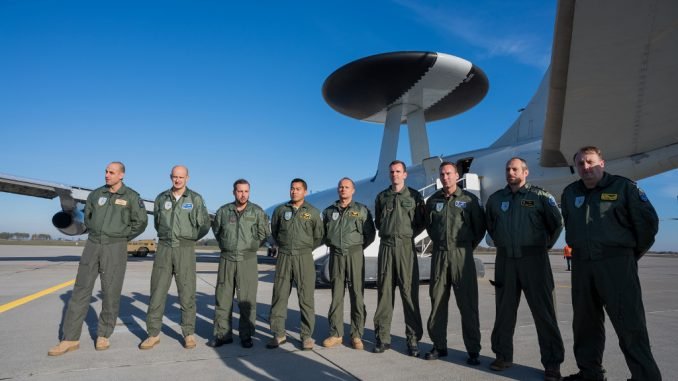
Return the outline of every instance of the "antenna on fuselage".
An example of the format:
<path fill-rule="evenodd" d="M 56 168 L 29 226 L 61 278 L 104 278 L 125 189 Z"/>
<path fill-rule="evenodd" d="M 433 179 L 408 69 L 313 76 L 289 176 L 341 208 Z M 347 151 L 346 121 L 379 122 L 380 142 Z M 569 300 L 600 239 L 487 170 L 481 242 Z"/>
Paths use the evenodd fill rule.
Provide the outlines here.
<path fill-rule="evenodd" d="M 343 114 L 356 119 L 383 124 L 384 126 L 376 179 L 387 178 L 388 172 L 384 169 L 396 158 L 401 124 L 407 123 L 412 164 L 417 165 L 430 156 L 428 135 L 426 129 L 426 121 L 434 121 L 454 116 L 471 108 L 481 101 L 488 91 L 489 83 L 483 71 L 468 61 L 448 54 L 429 52 L 406 51 L 386 53 L 365 57 L 347 64 L 333 72 L 325 81 L 322 88 L 323 97 L 332 108 Z"/>

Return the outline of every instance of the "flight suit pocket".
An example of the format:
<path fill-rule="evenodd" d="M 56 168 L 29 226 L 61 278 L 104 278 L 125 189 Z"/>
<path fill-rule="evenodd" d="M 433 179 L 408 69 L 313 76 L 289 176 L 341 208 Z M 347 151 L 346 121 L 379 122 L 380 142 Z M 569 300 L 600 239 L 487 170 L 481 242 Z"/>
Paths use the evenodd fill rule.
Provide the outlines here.
<path fill-rule="evenodd" d="M 391 214 L 393 213 L 393 208 L 391 208 L 387 207 L 382 210 L 381 217 L 378 228 L 379 231 L 386 231 L 388 227 L 388 222 L 391 218 Z"/>
<path fill-rule="evenodd" d="M 599 213 L 601 218 L 605 218 L 608 214 L 613 208 L 614 203 L 612 202 L 606 201 L 608 202 L 600 202 L 598 206 L 599 208 Z"/>
<path fill-rule="evenodd" d="M 224 257 L 220 257 L 219 269 L 217 277 L 217 283 L 222 285 L 225 283 L 226 273 L 226 269 L 227 261 Z"/>
<path fill-rule="evenodd" d="M 355 231 L 357 231 L 361 236 L 363 233 L 363 221 L 359 220 L 361 219 L 356 218 L 354 223 L 355 227 Z"/>
<path fill-rule="evenodd" d="M 630 221 L 630 217 L 628 213 L 628 210 L 620 205 L 621 206 L 615 206 L 613 209 L 614 216 L 618 223 L 623 227 L 627 229 L 632 229 L 632 225 Z"/>
<path fill-rule="evenodd" d="M 255 224 L 250 227 L 250 231 L 251 237 L 250 238 L 251 244 L 251 249 L 256 250 L 258 250 L 262 240 L 260 238 L 258 234 L 258 226 Z"/>
<path fill-rule="evenodd" d="M 529 213 L 529 220 L 531 225 L 535 230 L 539 231 L 543 229 L 544 229 L 543 224 L 543 220 L 539 214 L 535 213 Z"/>

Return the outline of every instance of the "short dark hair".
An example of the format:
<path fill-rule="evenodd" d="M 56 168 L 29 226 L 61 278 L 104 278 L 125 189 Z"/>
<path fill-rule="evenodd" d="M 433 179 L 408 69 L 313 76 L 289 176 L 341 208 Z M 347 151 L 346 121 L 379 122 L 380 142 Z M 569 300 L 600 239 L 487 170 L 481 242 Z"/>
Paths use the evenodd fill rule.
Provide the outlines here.
<path fill-rule="evenodd" d="M 306 181 L 300 178 L 294 178 L 290 183 L 290 187 L 295 183 L 301 183 L 303 186 L 304 190 L 306 190 L 308 189 Z"/>
<path fill-rule="evenodd" d="M 439 170 L 446 166 L 451 166 L 456 170 L 454 171 L 458 172 L 458 168 L 457 168 L 456 164 L 453 163 L 449 161 L 443 161 L 439 166 Z"/>
<path fill-rule="evenodd" d="M 517 160 L 521 162 L 522 164 L 523 170 L 527 170 L 529 169 L 526 160 L 520 157 L 514 156 L 516 157 L 513 157 L 508 160 L 505 165 L 508 166 L 508 164 L 512 161 Z"/>
<path fill-rule="evenodd" d="M 239 185 L 245 184 L 249 186 L 250 186 L 250 183 L 245 179 L 241 179 L 243 178 L 236 180 L 233 184 L 233 191 L 237 190 L 236 189 L 236 186 Z"/>
<path fill-rule="evenodd" d="M 342 181 L 347 180 L 351 183 L 354 188 L 355 188 L 355 184 L 353 180 L 351 178 L 347 177 L 344 177 L 340 179 L 338 183 L 338 187 L 340 185 Z"/>
<path fill-rule="evenodd" d="M 603 160 L 603 157 L 602 152 L 599 147 L 594 146 L 590 145 L 592 146 L 585 146 L 580 148 L 573 156 L 573 161 L 576 165 L 576 158 L 578 154 L 589 153 L 594 153 L 598 155 L 601 160 Z"/>
<path fill-rule="evenodd" d="M 109 164 L 115 164 L 119 166 L 122 173 L 125 173 L 125 166 L 122 162 L 118 161 L 114 161 Z"/>
<path fill-rule="evenodd" d="M 406 164 L 403 161 L 399 160 L 394 160 L 389 164 L 389 168 L 394 165 L 398 164 L 402 165 L 403 169 L 403 172 L 407 172 Z"/>

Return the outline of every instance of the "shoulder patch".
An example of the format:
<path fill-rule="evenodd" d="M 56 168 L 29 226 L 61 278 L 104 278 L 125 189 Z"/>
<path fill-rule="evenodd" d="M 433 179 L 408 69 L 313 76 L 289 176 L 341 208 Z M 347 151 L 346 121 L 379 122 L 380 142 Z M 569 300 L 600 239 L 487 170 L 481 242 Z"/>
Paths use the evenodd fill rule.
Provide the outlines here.
<path fill-rule="evenodd" d="M 639 194 L 639 196 L 640 200 L 644 202 L 648 202 L 649 201 L 647 196 L 645 192 L 640 188 L 638 188 Z"/>

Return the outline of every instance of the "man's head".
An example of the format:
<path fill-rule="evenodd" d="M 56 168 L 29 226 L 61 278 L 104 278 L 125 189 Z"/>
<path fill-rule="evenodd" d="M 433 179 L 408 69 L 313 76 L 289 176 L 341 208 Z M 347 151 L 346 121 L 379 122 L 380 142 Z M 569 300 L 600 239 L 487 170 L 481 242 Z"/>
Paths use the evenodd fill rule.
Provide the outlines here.
<path fill-rule="evenodd" d="M 439 167 L 439 176 L 444 189 L 448 190 L 448 193 L 453 192 L 456 188 L 457 182 L 459 178 L 459 175 L 455 164 L 450 162 L 442 162 Z"/>
<path fill-rule="evenodd" d="M 120 187 L 125 174 L 125 167 L 123 163 L 115 161 L 117 162 L 112 162 L 106 167 L 105 174 L 105 179 L 106 185 L 115 189 Z"/>
<path fill-rule="evenodd" d="M 579 149 L 574 156 L 574 163 L 577 170 L 578 174 L 587 188 L 594 188 L 602 178 L 604 174 L 604 170 L 605 162 L 603 158 L 601 150 L 597 147 L 593 146 L 587 146 Z"/>
<path fill-rule="evenodd" d="M 250 185 L 248 181 L 244 179 L 237 179 L 233 184 L 233 193 L 237 205 L 240 206 L 246 205 L 249 199 Z"/>
<path fill-rule="evenodd" d="M 182 191 L 186 186 L 189 178 L 188 171 L 187 167 L 180 165 L 175 165 L 171 171 L 170 178 L 172 182 L 172 189 L 175 191 Z"/>
<path fill-rule="evenodd" d="M 529 174 L 528 166 L 525 160 L 519 157 L 514 157 L 507 161 L 505 170 L 506 172 L 506 180 L 509 186 L 510 186 L 514 189 L 517 189 L 525 185 L 527 177 Z"/>
<path fill-rule="evenodd" d="M 305 197 L 307 192 L 307 184 L 304 180 L 299 178 L 296 178 L 291 181 L 290 186 L 290 198 L 291 202 L 295 204 L 299 204 L 303 203 Z"/>
<path fill-rule="evenodd" d="M 337 189 L 338 194 L 340 201 L 346 201 L 350 202 L 355 191 L 355 186 L 353 180 L 347 177 L 344 177 L 339 181 Z"/>
<path fill-rule="evenodd" d="M 405 163 L 399 160 L 395 160 L 390 163 L 389 168 L 389 174 L 392 185 L 398 187 L 403 186 L 407 177 L 406 167 Z"/>

